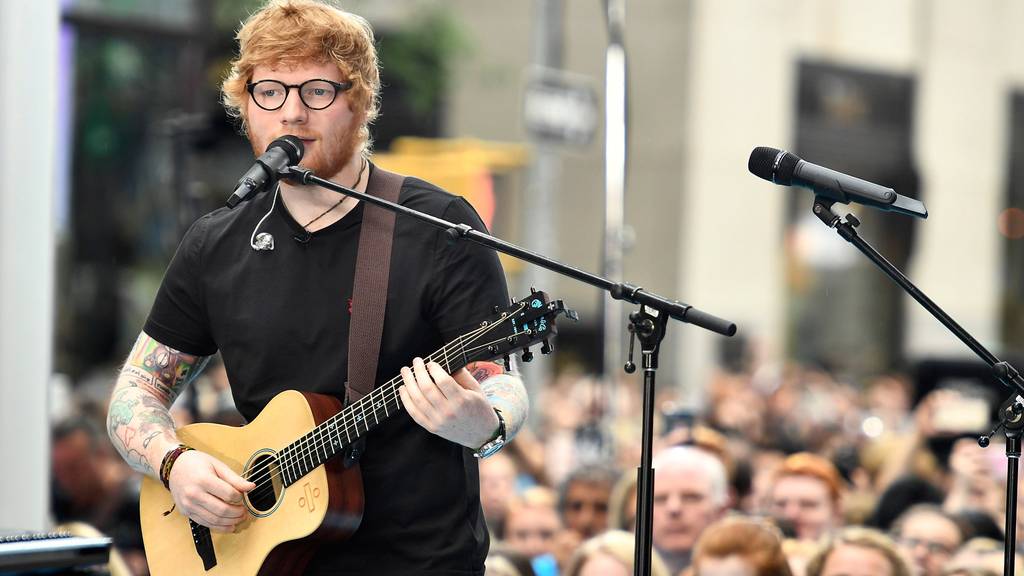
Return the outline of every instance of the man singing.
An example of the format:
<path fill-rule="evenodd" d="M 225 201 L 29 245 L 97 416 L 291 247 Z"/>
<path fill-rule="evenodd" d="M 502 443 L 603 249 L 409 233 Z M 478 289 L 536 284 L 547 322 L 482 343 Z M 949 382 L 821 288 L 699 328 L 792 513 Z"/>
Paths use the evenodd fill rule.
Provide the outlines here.
<path fill-rule="evenodd" d="M 208 453 L 182 449 L 167 409 L 216 351 L 221 353 L 238 410 L 250 421 L 282 390 L 295 389 L 343 397 L 348 376 L 349 339 L 354 270 L 364 207 L 358 200 L 316 187 L 283 182 L 233 209 L 219 209 L 197 220 L 186 234 L 168 268 L 148 318 L 118 378 L 110 404 L 108 432 L 116 448 L 135 470 L 166 481 L 178 512 L 215 531 L 231 531 L 249 515 L 241 496 L 255 486 Z M 408 217 L 397 216 L 377 374 L 379 383 L 401 373 L 402 410 L 370 432 L 360 461 L 365 497 L 363 520 L 352 538 L 320 546 L 307 567 L 307 574 L 481 575 L 489 541 L 479 500 L 477 456 L 516 434 L 527 416 L 528 402 L 519 376 L 499 364 L 478 362 L 451 374 L 423 358 L 508 303 L 504 274 L 494 252 L 468 242 L 450 243 L 444 232 Z M 314 0 L 273 0 L 247 20 L 238 33 L 239 54 L 222 86 L 224 106 L 240 120 L 256 155 L 282 135 L 298 136 L 306 149 L 300 165 L 356 191 L 365 191 L 377 172 L 370 158 L 368 125 L 377 115 L 380 83 L 372 30 L 363 18 Z M 484 224 L 466 201 L 410 176 L 402 183 L 399 204 L 481 230 Z"/>

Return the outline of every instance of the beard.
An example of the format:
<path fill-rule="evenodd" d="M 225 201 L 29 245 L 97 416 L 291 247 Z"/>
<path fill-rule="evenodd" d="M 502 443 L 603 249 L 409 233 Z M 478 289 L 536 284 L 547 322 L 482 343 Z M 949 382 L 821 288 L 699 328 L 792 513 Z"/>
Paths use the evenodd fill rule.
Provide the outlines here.
<path fill-rule="evenodd" d="M 303 139 L 316 139 L 313 148 L 305 151 L 299 166 L 310 170 L 317 176 L 328 179 L 335 179 L 352 159 L 362 143 L 359 133 L 362 124 L 359 117 L 355 117 L 344 130 L 331 130 L 326 134 L 313 132 L 297 127 L 293 130 L 275 135 L 257 135 L 250 133 L 250 143 L 254 153 L 257 157 L 263 153 L 273 140 L 287 134 L 291 134 Z"/>

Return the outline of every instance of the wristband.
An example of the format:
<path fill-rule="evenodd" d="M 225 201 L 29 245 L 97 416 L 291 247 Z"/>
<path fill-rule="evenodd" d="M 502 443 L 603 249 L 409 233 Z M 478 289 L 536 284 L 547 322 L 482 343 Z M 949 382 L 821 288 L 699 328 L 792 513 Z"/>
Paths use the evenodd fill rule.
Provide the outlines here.
<path fill-rule="evenodd" d="M 185 452 L 193 450 L 193 448 L 183 444 L 179 444 L 179 446 L 168 452 L 164 457 L 160 469 L 160 479 L 165 487 L 169 490 L 169 477 L 171 469 L 179 456 Z"/>

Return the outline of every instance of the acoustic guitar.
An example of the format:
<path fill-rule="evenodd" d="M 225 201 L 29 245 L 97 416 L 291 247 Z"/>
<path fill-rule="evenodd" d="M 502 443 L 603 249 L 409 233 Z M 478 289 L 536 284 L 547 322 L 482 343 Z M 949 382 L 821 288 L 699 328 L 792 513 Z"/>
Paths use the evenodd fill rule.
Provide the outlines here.
<path fill-rule="evenodd" d="M 176 431 L 181 442 L 212 455 L 256 485 L 243 499 L 248 515 L 232 533 L 212 532 L 176 511 L 170 492 L 158 480 L 145 476 L 140 497 L 141 526 L 147 559 L 153 576 L 200 574 L 220 575 L 299 574 L 322 541 L 349 538 L 358 527 L 363 513 L 362 479 L 357 464 L 346 468 L 340 455 L 362 436 L 403 408 L 397 391 L 404 383 L 399 375 L 347 407 L 333 396 L 287 390 L 275 396 L 251 423 L 238 427 L 202 423 L 185 426 Z M 565 308 L 561 300 L 550 301 L 544 292 L 535 292 L 481 322 L 477 328 L 450 342 L 425 360 L 437 362 L 450 373 L 475 361 L 489 361 L 522 350 L 523 361 L 531 360 L 530 346 L 542 341 L 541 353 L 551 353 L 549 338 L 556 334 L 555 320 L 562 313 L 575 321 L 576 313 Z"/>

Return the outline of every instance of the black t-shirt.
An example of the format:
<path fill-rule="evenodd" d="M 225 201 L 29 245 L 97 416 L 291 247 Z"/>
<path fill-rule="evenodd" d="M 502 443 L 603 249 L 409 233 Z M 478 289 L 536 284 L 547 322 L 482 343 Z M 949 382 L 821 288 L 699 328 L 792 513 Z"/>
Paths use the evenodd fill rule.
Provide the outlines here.
<path fill-rule="evenodd" d="M 347 368 L 350 303 L 363 203 L 337 222 L 298 242 L 306 234 L 279 200 L 258 231 L 272 234 L 276 243 L 273 251 L 254 251 L 249 244 L 254 230 L 271 208 L 274 194 L 267 192 L 231 210 L 220 209 L 199 219 L 188 231 L 169 266 L 143 331 L 161 343 L 190 354 L 209 355 L 221 351 L 237 407 L 250 422 L 277 393 L 291 388 L 343 397 Z M 489 541 L 479 502 L 478 468 L 471 450 L 428 433 L 402 410 L 367 435 L 365 452 L 360 461 L 364 484 L 365 508 L 361 526 L 349 541 L 322 547 L 311 564 L 309 574 L 398 574 L 451 575 L 482 574 Z M 509 302 L 504 276 L 496 253 L 467 241 L 452 243 L 444 231 L 404 215 L 396 216 L 390 276 L 377 382 L 387 381 L 416 356 L 425 357 L 490 315 L 494 306 L 504 306 Z M 485 227 L 469 203 L 418 179 L 405 178 L 399 204 L 484 231 Z"/>

